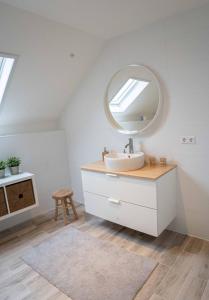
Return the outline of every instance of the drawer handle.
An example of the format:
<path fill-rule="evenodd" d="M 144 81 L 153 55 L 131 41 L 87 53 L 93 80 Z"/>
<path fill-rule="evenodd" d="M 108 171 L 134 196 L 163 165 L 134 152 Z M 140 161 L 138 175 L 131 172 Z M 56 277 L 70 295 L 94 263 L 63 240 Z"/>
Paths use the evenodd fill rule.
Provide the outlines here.
<path fill-rule="evenodd" d="M 118 177 L 118 175 L 116 174 L 108 173 L 104 174 L 107 176 L 114 177 Z"/>
<path fill-rule="evenodd" d="M 23 198 L 23 194 L 21 194 L 23 193 L 19 194 L 18 198 L 19 196 L 19 199 L 22 199 Z"/>
<path fill-rule="evenodd" d="M 115 204 L 120 204 L 120 200 L 119 200 L 112 198 L 108 198 L 108 201 Z"/>

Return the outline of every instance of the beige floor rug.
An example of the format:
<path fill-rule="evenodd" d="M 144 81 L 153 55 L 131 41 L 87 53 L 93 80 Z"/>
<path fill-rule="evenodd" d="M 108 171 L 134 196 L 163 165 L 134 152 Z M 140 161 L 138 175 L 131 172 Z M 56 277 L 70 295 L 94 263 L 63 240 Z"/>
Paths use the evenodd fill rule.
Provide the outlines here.
<path fill-rule="evenodd" d="M 148 258 L 132 253 L 110 243 L 95 238 L 72 227 L 68 227 L 54 236 L 29 250 L 22 257 L 25 262 L 59 289 L 74 300 L 132 300 L 143 285 L 156 266 L 156 262 Z"/>

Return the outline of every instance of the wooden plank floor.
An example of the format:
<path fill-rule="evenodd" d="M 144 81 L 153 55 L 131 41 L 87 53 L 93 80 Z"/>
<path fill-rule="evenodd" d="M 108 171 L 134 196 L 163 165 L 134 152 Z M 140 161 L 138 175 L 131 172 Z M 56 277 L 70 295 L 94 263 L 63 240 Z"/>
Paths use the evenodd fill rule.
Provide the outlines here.
<path fill-rule="evenodd" d="M 200 239 L 190 237 L 169 231 L 164 231 L 157 239 L 127 228 L 85 214 L 82 207 L 78 207 L 79 220 L 71 222 L 68 226 L 73 226 L 94 236 L 100 239 L 107 240 L 124 248 L 144 256 L 154 258 L 159 264 L 134 300 L 209 300 L 209 243 Z M 60 300 L 71 299 L 60 291 L 23 262 L 20 257 L 24 252 L 27 249 L 60 231 L 65 226 L 60 218 L 56 223 L 50 214 L 48 215 L 39 217 L 13 228 L 0 233 L 0 300 L 21 300 L 25 299 L 36 300 Z"/>

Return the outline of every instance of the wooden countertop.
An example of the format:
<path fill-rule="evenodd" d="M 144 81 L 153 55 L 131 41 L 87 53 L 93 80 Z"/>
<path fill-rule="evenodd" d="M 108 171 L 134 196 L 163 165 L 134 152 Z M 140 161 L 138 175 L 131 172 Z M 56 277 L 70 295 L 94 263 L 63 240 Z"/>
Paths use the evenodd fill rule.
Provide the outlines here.
<path fill-rule="evenodd" d="M 137 170 L 131 171 L 122 172 L 114 171 L 107 169 L 103 161 L 98 161 L 93 163 L 87 164 L 81 167 L 82 170 L 91 171 L 93 172 L 106 173 L 116 174 L 122 176 L 138 178 L 142 178 L 146 179 L 155 180 L 159 178 L 170 171 L 177 167 L 174 165 L 169 164 L 163 167 L 159 165 L 154 166 L 150 166 L 146 165 L 142 168 Z"/>

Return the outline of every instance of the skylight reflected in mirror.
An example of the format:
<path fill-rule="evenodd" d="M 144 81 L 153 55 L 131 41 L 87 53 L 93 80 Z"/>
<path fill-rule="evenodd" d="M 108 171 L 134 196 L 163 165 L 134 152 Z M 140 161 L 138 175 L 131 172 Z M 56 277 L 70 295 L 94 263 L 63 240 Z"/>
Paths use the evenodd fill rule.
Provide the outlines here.
<path fill-rule="evenodd" d="M 143 91 L 148 85 L 149 83 L 148 81 L 138 80 L 133 78 L 129 78 L 116 94 L 112 99 L 109 104 L 110 110 L 112 112 L 117 112 L 121 113 L 125 111 L 137 98 Z"/>
<path fill-rule="evenodd" d="M 14 57 L 2 56 L 4 55 L 0 54 L 0 104 L 1 104 L 5 91 L 7 85 L 12 69 L 14 65 L 15 59 Z"/>

